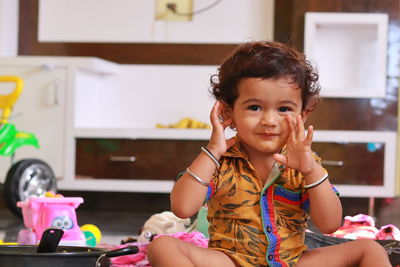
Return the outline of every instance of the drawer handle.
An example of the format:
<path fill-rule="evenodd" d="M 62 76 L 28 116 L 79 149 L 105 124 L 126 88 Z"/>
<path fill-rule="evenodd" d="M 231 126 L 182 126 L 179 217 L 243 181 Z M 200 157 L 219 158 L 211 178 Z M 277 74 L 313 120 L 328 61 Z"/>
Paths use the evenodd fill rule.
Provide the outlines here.
<path fill-rule="evenodd" d="M 327 160 L 323 160 L 321 161 L 322 165 L 331 166 L 336 166 L 340 167 L 344 166 L 344 162 L 343 161 Z"/>
<path fill-rule="evenodd" d="M 115 162 L 134 162 L 136 161 L 136 157 L 134 156 L 111 156 L 109 159 L 110 161 Z"/>

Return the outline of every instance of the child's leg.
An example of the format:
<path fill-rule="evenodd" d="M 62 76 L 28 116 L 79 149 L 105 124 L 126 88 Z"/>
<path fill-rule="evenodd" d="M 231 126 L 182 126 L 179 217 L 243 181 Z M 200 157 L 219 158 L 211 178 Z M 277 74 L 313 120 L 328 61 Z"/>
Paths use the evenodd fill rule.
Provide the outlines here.
<path fill-rule="evenodd" d="M 365 267 L 391 267 L 387 254 L 383 247 L 373 240 L 362 239 L 364 240 L 357 240 L 337 245 L 318 248 L 306 252 L 299 261 L 297 266 L 300 267 L 313 266 L 336 267 L 356 266 Z"/>
<path fill-rule="evenodd" d="M 215 266 L 216 267 L 235 267 L 235 263 L 225 254 L 219 251 L 200 247 L 169 236 L 164 236 L 157 238 L 151 242 L 148 248 L 148 257 L 149 261 L 153 267 L 157 267 L 162 266 L 162 267 L 193 266 L 199 267 L 204 266 L 211 267 Z"/>

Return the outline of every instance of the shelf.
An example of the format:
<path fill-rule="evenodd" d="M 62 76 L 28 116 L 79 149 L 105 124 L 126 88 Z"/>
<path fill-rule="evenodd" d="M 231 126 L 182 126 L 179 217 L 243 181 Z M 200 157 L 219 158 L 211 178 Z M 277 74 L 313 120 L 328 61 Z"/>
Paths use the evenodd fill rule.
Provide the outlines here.
<path fill-rule="evenodd" d="M 38 67 L 44 70 L 50 70 L 57 67 L 69 67 L 80 70 L 101 75 L 111 75 L 117 73 L 119 68 L 119 65 L 113 62 L 93 57 L 64 57 L 42 56 L 19 56 L 15 57 L 0 57 L 0 65 L 9 67 L 22 66 Z"/>
<path fill-rule="evenodd" d="M 115 138 L 119 139 L 123 138 L 130 139 L 161 139 L 184 140 L 188 139 L 191 140 L 208 140 L 211 134 L 211 130 L 205 129 L 177 129 L 169 128 L 165 129 L 151 128 L 76 128 L 74 134 L 75 138 Z M 314 142 L 385 142 L 388 140 L 394 140 L 396 134 L 395 132 L 375 131 L 348 131 L 326 130 L 314 130 Z M 233 136 L 234 132 L 227 130 L 227 136 Z"/>
<path fill-rule="evenodd" d="M 154 139 L 189 140 L 208 140 L 210 136 L 211 131 L 207 129 L 173 129 L 139 128 L 75 128 L 75 138 L 115 138 L 122 139 L 120 138 L 133 139 Z"/>
<path fill-rule="evenodd" d="M 174 184 L 174 181 L 141 180 L 111 179 L 75 179 L 73 180 L 61 180 L 57 182 L 57 189 L 77 191 L 75 190 L 96 191 L 121 192 L 137 192 L 160 193 L 170 193 Z"/>
<path fill-rule="evenodd" d="M 322 90 L 320 96 L 327 97 L 352 98 L 384 98 L 386 94 L 386 68 L 387 46 L 388 14 L 350 13 L 337 13 L 307 12 L 305 19 L 305 28 L 304 49 L 306 57 L 318 68 Z"/>

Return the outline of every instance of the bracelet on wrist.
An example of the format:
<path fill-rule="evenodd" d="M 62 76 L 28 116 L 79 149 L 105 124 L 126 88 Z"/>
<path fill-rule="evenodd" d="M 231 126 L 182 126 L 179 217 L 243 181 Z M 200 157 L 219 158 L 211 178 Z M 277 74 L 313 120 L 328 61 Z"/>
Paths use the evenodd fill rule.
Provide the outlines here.
<path fill-rule="evenodd" d="M 209 185 L 210 184 L 206 182 L 202 179 L 196 175 L 192 172 L 191 171 L 188 166 L 186 169 L 186 171 L 187 173 L 196 180 L 202 185 L 208 187 Z"/>
<path fill-rule="evenodd" d="M 210 159 L 214 162 L 218 169 L 219 167 L 220 169 L 220 164 L 216 157 L 206 148 L 202 146 L 201 148 L 201 152 L 202 151 L 209 156 Z"/>
<path fill-rule="evenodd" d="M 329 178 L 328 173 L 325 173 L 323 177 L 320 178 L 320 179 L 313 183 L 306 185 L 304 185 L 304 188 L 309 189 L 313 188 L 321 184 L 326 180 Z"/>

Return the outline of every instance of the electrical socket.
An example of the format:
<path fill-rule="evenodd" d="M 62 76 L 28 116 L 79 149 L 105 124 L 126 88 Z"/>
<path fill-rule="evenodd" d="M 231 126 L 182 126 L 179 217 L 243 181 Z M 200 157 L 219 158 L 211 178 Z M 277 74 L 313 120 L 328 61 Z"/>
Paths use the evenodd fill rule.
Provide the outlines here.
<path fill-rule="evenodd" d="M 155 20 L 176 21 L 192 21 L 193 4 L 193 0 L 155 0 L 155 8 L 156 6 L 155 15 Z M 181 15 L 175 14 L 173 10 L 174 10 Z"/>

